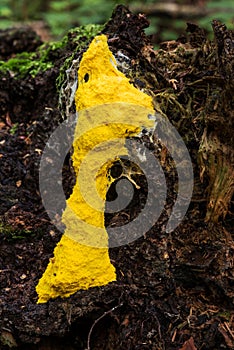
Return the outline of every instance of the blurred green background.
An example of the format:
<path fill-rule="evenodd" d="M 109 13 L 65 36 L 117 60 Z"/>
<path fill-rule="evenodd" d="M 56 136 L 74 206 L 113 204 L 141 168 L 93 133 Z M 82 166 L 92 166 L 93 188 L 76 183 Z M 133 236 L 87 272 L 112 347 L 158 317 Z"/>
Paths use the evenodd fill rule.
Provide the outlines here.
<path fill-rule="evenodd" d="M 151 34 L 155 44 L 162 41 L 176 39 L 186 28 L 186 21 L 200 24 L 211 33 L 211 20 L 215 18 L 225 22 L 230 29 L 234 27 L 234 0 L 159 0 L 136 1 L 100 0 L 0 0 L 0 30 L 15 25 L 19 25 L 23 23 L 30 23 L 39 31 L 41 31 L 42 39 L 47 40 L 54 39 L 58 39 L 65 34 L 67 30 L 74 27 L 91 23 L 98 24 L 102 24 L 106 22 L 117 4 L 127 5 L 135 13 L 146 13 L 151 24 L 147 30 L 147 34 Z"/>

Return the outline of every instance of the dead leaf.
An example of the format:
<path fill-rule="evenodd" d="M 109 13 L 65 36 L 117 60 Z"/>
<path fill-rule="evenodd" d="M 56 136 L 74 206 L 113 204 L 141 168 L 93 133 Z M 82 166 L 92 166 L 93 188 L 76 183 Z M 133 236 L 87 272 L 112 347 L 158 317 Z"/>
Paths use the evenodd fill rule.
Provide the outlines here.
<path fill-rule="evenodd" d="M 221 333 L 225 340 L 226 344 L 229 348 L 233 349 L 234 344 L 233 343 L 229 336 L 228 335 L 225 328 L 223 324 L 220 324 L 218 328 L 219 332 Z"/>
<path fill-rule="evenodd" d="M 0 122 L 0 130 L 1 130 L 6 127 L 6 124 L 2 122 Z"/>
<path fill-rule="evenodd" d="M 195 346 L 194 341 L 192 336 L 191 338 L 184 343 L 182 348 L 178 349 L 181 350 L 197 350 L 197 348 Z"/>
<path fill-rule="evenodd" d="M 12 334 L 8 331 L 3 330 L 1 334 L 0 335 L 0 339 L 3 344 L 4 345 L 5 345 L 11 348 L 16 347 L 17 347 L 17 344 Z"/>
<path fill-rule="evenodd" d="M 16 182 L 16 186 L 19 187 L 21 186 L 22 182 L 23 181 L 19 180 Z"/>
<path fill-rule="evenodd" d="M 12 122 L 8 113 L 7 112 L 6 119 L 5 120 L 7 125 L 11 127 L 13 126 Z"/>

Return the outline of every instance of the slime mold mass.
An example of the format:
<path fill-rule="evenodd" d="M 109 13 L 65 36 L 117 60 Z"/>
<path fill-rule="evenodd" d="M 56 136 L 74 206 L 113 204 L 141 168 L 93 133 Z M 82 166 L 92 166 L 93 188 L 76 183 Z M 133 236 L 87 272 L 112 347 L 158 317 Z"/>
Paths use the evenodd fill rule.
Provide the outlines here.
<path fill-rule="evenodd" d="M 107 176 L 111 164 L 118 159 L 119 155 L 127 155 L 128 153 L 125 143 L 127 137 L 137 136 L 141 131 L 143 127 L 152 128 L 154 122 L 148 119 L 148 113 L 154 113 L 152 98 L 134 87 L 123 73 L 118 70 L 114 56 L 109 49 L 106 35 L 101 35 L 94 38 L 87 51 L 83 55 L 78 72 L 78 87 L 75 97 L 76 108 L 78 115 L 73 144 L 73 164 L 76 174 L 76 182 L 71 195 L 67 201 L 62 220 L 66 227 L 65 231 L 60 241 L 55 248 L 53 257 L 50 261 L 36 288 L 39 298 L 37 303 L 43 303 L 52 298 L 61 297 L 67 297 L 79 290 L 97 286 L 102 286 L 116 280 L 115 268 L 110 261 L 108 249 L 108 236 L 104 223 L 104 213 L 106 193 L 113 180 Z M 91 174 L 95 174 L 96 197 L 89 180 Z M 109 142 L 118 139 L 118 143 L 112 143 L 111 150 Z"/>

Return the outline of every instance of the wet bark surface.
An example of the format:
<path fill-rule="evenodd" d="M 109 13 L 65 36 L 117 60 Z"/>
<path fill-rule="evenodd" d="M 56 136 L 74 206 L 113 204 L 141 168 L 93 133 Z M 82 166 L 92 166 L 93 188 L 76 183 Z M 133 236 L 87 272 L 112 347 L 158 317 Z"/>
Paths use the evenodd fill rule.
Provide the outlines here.
<path fill-rule="evenodd" d="M 194 170 L 194 190 L 189 209 L 182 223 L 172 233 L 166 233 L 165 227 L 175 200 L 176 174 L 171 157 L 160 143 L 150 144 L 164 170 L 168 187 L 168 198 L 164 209 L 157 223 L 142 237 L 128 245 L 110 249 L 111 260 L 117 271 L 117 281 L 106 286 L 79 291 L 69 298 L 52 300 L 45 304 L 37 304 L 36 286 L 47 265 L 61 234 L 51 222 L 42 205 L 38 182 L 40 158 L 44 147 L 51 133 L 62 120 L 62 114 L 56 82 L 65 59 L 72 55 L 77 45 L 73 34 L 69 34 L 66 46 L 52 53 L 53 67 L 33 77 L 29 75 L 18 79 L 12 71 L 0 72 L 0 143 L 1 147 L 0 156 L 0 252 L 0 348 L 37 349 L 164 349 L 168 350 L 209 349 L 234 349 L 234 310 L 233 173 L 233 140 L 234 102 L 233 97 L 234 77 L 234 33 L 218 21 L 213 21 L 214 35 L 213 42 L 208 40 L 204 31 L 193 24 L 189 24 L 185 35 L 176 41 L 162 43 L 160 49 L 154 51 L 143 30 L 147 25 L 147 19 L 142 15 L 134 15 L 120 5 L 102 31 L 108 35 L 110 49 L 116 56 L 120 50 L 128 59 L 129 68 L 124 72 L 136 87 L 143 88 L 154 97 L 156 111 L 162 112 L 177 129 L 184 140 L 191 156 Z M 135 189 L 134 202 L 124 211 L 106 216 L 106 226 L 120 225 L 138 212 L 141 203 L 147 194 L 144 177 L 139 176 L 135 178 L 141 189 Z M 65 160 L 63 171 L 63 185 L 66 194 L 70 193 L 74 179 L 69 156 Z M 2 60 L 11 57 L 20 50 L 8 52 L 8 44 L 14 34 L 10 31 L 1 33 Z M 22 50 L 32 50 L 32 36 L 23 35 Z M 111 198 L 114 191 L 113 187 L 107 195 Z M 83 48 L 74 58 L 82 55 Z"/>

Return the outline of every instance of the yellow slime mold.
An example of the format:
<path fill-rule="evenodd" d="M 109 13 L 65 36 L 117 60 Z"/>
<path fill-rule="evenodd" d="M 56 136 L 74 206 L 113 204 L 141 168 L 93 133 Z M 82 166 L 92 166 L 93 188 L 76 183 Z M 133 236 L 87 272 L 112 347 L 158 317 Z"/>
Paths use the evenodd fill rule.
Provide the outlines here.
<path fill-rule="evenodd" d="M 91 287 L 104 285 L 116 280 L 115 267 L 110 263 L 108 248 L 108 237 L 104 223 L 104 211 L 106 194 L 111 181 L 107 176 L 108 169 L 118 156 L 128 154 L 125 144 L 126 137 L 137 136 L 143 127 L 153 127 L 153 122 L 147 118 L 147 113 L 153 113 L 153 106 L 151 97 L 136 89 L 123 74 L 116 67 L 116 61 L 109 49 L 105 35 L 101 35 L 94 38 L 81 60 L 78 75 L 78 87 L 75 98 L 76 108 L 78 112 L 78 121 L 76 127 L 73 145 L 74 150 L 73 157 L 73 164 L 77 177 L 73 192 L 68 200 L 62 220 L 66 227 L 64 234 L 54 250 L 54 254 L 36 288 L 39 298 L 38 303 L 47 302 L 50 298 L 61 297 L 67 297 L 81 289 L 87 289 Z M 94 177 L 96 188 L 99 195 L 95 194 L 91 182 Z M 117 144 L 112 140 L 118 139 Z"/>

